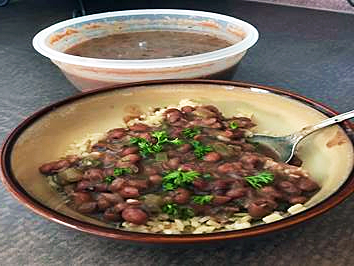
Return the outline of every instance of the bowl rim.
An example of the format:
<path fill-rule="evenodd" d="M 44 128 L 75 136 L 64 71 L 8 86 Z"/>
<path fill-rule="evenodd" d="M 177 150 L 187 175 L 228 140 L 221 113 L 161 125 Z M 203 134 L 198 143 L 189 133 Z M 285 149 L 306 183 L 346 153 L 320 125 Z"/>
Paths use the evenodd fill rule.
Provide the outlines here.
<path fill-rule="evenodd" d="M 42 30 L 35 35 L 32 41 L 33 46 L 36 51 L 52 60 L 75 65 L 98 68 L 127 69 L 150 69 L 170 67 L 175 67 L 190 66 L 200 64 L 208 63 L 219 60 L 244 52 L 255 44 L 258 40 L 259 34 L 256 28 L 248 22 L 229 16 L 221 14 L 203 11 L 176 9 L 139 9 L 135 10 L 131 10 L 107 12 L 84 16 L 63 21 L 50 26 Z M 46 40 L 53 32 L 81 23 L 99 19 L 137 15 L 150 15 L 162 14 L 169 15 L 184 15 L 194 17 L 204 17 L 207 19 L 218 19 L 242 27 L 246 34 L 245 38 L 235 44 L 225 48 L 206 53 L 182 57 L 157 59 L 137 60 L 128 60 L 100 59 L 70 55 L 55 50 L 51 48 L 46 44 Z"/>
<path fill-rule="evenodd" d="M 35 199 L 26 192 L 16 180 L 10 166 L 11 153 L 13 147 L 21 133 L 38 119 L 55 109 L 61 106 L 69 104 L 83 98 L 111 91 L 130 88 L 130 87 L 149 86 L 169 84 L 200 84 L 223 85 L 240 87 L 251 90 L 262 91 L 292 98 L 301 102 L 327 115 L 332 116 L 339 113 L 323 104 L 296 93 L 275 87 L 236 81 L 204 80 L 195 79 L 191 80 L 186 79 L 184 80 L 165 80 L 137 82 L 117 85 L 91 91 L 72 96 L 46 106 L 31 115 L 20 123 L 8 136 L 4 142 L 1 150 L 0 177 L 7 190 L 21 203 L 36 213 L 54 222 L 85 232 L 104 237 L 132 242 L 136 242 L 154 244 L 189 244 L 219 242 L 225 240 L 231 240 L 249 238 L 287 229 L 313 218 L 331 209 L 347 198 L 350 194 L 354 192 L 354 168 L 350 173 L 346 181 L 338 190 L 323 201 L 305 211 L 280 220 L 272 223 L 240 230 L 203 234 L 170 235 L 147 233 L 141 233 L 110 228 L 92 224 L 75 219 L 55 211 L 47 207 Z M 349 121 L 340 124 L 340 125 L 354 144 L 354 124 Z"/>

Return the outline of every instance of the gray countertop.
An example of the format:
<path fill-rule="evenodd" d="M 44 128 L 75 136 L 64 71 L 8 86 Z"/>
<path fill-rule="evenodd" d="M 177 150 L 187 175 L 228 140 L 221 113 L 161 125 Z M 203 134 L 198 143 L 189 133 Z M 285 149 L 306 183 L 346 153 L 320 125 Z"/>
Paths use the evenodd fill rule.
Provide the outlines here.
<path fill-rule="evenodd" d="M 125 244 L 83 233 L 49 221 L 36 215 L 20 204 L 0 185 L 0 265 L 176 265 L 354 265 L 354 200 L 353 196 L 327 213 L 290 231 L 267 236 L 265 238 L 227 243 L 223 246 L 214 246 L 207 250 L 196 247 L 182 248 L 154 248 Z M 208 10 L 238 17 L 255 25 L 260 33 L 260 39 L 256 46 L 251 49 L 240 65 L 234 79 L 285 88 L 299 93 L 328 105 L 341 112 L 353 109 L 354 59 L 354 15 L 345 14 L 230 0 L 217 1 L 195 0 L 176 3 L 168 3 L 169 1 L 107 1 L 88 1 L 87 6 L 90 13 L 107 10 L 116 10 L 132 8 L 163 7 Z M 31 0 L 13 1 L 9 5 L 0 9 L 0 142 L 23 119 L 39 108 L 63 98 L 78 93 L 51 62 L 35 52 L 31 46 L 31 39 L 37 31 L 58 21 L 69 18 L 74 7 L 75 1 L 37 1 Z"/>

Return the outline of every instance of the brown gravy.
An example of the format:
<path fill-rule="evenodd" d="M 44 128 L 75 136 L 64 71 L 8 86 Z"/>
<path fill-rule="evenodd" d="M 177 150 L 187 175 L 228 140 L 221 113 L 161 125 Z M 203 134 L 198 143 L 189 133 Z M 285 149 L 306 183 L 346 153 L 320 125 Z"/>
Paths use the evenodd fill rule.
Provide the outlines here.
<path fill-rule="evenodd" d="M 191 32 L 173 31 L 146 31 L 144 32 L 137 32 L 121 33 L 93 39 L 82 42 L 66 50 L 65 53 L 78 56 L 105 59 L 131 59 L 135 60 L 142 59 L 154 59 L 169 58 L 194 55 L 209 52 L 228 47 L 233 43 L 210 35 Z"/>

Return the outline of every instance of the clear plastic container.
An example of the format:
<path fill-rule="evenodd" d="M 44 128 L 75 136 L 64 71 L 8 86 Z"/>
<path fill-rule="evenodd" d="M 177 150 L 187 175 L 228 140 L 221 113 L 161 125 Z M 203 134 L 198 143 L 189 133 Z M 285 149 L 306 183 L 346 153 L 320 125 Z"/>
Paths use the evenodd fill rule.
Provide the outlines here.
<path fill-rule="evenodd" d="M 232 17 L 208 12 L 185 10 L 157 9 L 149 9 L 147 10 L 137 10 L 110 12 L 80 17 L 64 21 L 53 25 L 39 32 L 33 39 L 33 46 L 41 54 L 51 59 L 53 63 L 57 65 L 74 86 L 83 91 L 100 88 L 115 84 L 147 80 L 193 78 L 225 78 L 233 74 L 237 64 L 245 54 L 247 50 L 258 41 L 258 31 L 248 23 Z M 131 60 L 97 59 L 70 55 L 63 52 L 69 48 L 88 39 L 100 37 L 123 32 L 145 31 L 156 30 L 184 31 L 210 34 L 227 40 L 234 44 L 225 48 L 206 53 L 189 56 L 161 59 Z"/>

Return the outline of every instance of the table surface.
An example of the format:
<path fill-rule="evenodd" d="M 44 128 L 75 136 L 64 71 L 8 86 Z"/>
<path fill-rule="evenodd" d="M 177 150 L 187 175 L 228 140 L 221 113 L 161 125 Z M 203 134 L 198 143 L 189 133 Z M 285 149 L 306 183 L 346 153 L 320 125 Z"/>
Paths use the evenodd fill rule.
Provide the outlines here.
<path fill-rule="evenodd" d="M 348 199 L 337 207 L 317 218 L 288 232 L 283 232 L 260 239 L 233 242 L 220 246 L 213 246 L 206 250 L 198 247 L 180 248 L 154 248 L 127 244 L 79 232 L 47 220 L 35 214 L 17 202 L 0 183 L 0 265 L 180 265 L 354 265 L 354 214 L 354 196 Z M 330 106 L 341 112 L 353 109 L 354 59 L 354 15 L 345 14 L 230 0 L 216 1 L 196 0 L 185 3 L 166 3 L 170 1 L 101 1 L 88 1 L 87 8 L 90 13 L 108 10 L 119 10 L 133 8 L 186 8 L 212 11 L 234 16 L 248 21 L 257 27 L 260 33 L 260 38 L 256 46 L 251 49 L 240 65 L 233 79 L 281 87 L 307 96 Z M 35 52 L 31 46 L 31 39 L 37 31 L 56 22 L 69 18 L 76 1 L 61 1 L 47 0 L 41 1 L 27 0 L 25 1 L 13 1 L 7 6 L 0 9 L 0 142 L 24 118 L 45 105 L 78 93 L 51 62 Z"/>

